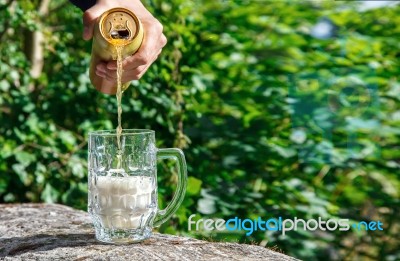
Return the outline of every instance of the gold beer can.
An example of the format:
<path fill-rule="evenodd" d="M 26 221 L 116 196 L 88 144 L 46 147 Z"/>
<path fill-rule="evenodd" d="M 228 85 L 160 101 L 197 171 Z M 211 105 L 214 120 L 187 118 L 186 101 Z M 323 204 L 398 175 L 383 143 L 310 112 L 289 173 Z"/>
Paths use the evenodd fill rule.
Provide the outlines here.
<path fill-rule="evenodd" d="M 115 45 L 123 46 L 122 57 L 123 59 L 134 54 L 140 47 L 144 36 L 142 24 L 135 14 L 129 10 L 124 8 L 113 8 L 103 13 L 97 20 L 94 29 L 92 48 L 92 53 L 89 76 L 92 83 L 96 89 L 104 93 L 111 94 L 115 94 L 117 90 L 117 83 L 100 77 L 96 73 L 96 65 L 101 62 L 107 62 L 113 60 L 117 60 L 117 54 Z M 129 82 L 123 85 L 123 89 L 125 89 L 129 86 Z"/>

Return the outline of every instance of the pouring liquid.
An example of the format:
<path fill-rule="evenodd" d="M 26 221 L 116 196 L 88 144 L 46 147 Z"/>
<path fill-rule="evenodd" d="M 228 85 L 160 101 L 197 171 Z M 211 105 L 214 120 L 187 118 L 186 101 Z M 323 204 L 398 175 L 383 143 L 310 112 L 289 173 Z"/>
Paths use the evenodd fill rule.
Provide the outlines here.
<path fill-rule="evenodd" d="M 118 153 L 117 151 L 118 163 L 117 168 L 121 168 L 122 153 L 121 146 L 121 140 L 122 128 L 121 121 L 122 109 L 121 105 L 122 95 L 122 75 L 123 71 L 122 62 L 122 56 L 123 46 L 116 45 L 115 47 L 117 54 L 117 91 L 116 96 L 117 100 L 118 112 L 118 125 L 116 131 L 117 135 Z"/>

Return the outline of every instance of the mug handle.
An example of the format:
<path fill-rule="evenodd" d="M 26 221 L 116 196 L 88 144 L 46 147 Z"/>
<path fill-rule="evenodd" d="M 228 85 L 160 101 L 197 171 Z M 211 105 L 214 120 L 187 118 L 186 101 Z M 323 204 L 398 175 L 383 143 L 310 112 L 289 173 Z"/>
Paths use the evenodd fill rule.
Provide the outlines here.
<path fill-rule="evenodd" d="M 158 210 L 153 225 L 154 227 L 158 227 L 172 216 L 176 211 L 179 207 L 183 200 L 185 195 L 187 184 L 187 168 L 185 158 L 182 150 L 175 148 L 167 148 L 163 149 L 157 149 L 157 159 L 172 159 L 177 162 L 178 178 L 177 188 L 171 202 L 167 206 L 164 210 Z"/>

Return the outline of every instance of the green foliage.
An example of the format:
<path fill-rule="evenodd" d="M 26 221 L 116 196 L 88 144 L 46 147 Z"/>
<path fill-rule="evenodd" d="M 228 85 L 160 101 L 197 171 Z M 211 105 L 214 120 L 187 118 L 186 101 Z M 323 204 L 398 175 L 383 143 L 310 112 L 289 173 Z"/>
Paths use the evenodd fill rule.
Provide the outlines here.
<path fill-rule="evenodd" d="M 244 242 L 255 242 L 268 247 L 276 246 L 287 254 L 308 260 L 327 259 L 360 258 L 396 260 L 400 257 L 397 235 L 400 231 L 398 221 L 400 190 L 400 120 L 399 47 L 399 7 L 376 9 L 364 12 L 356 11 L 353 3 L 339 2 L 229 1 L 147 1 L 147 6 L 162 23 L 169 42 L 159 59 L 140 81 L 134 81 L 123 97 L 123 128 L 149 128 L 155 130 L 159 147 L 179 147 L 184 149 L 190 175 L 187 196 L 173 219 L 160 228 L 161 232 Z M 90 84 L 87 71 L 90 58 L 90 43 L 81 40 L 81 11 L 63 1 L 51 1 L 49 15 L 41 16 L 38 12 L 38 1 L 10 1 L 0 0 L 0 145 L 0 202 L 58 202 L 82 209 L 86 209 L 87 185 L 87 133 L 91 130 L 115 128 L 117 110 L 115 97 L 100 94 Z M 283 237 L 276 233 L 258 231 L 250 236 L 239 233 L 188 233 L 187 220 L 191 214 L 197 214 L 197 218 L 273 218 L 348 218 L 355 221 L 382 220 L 385 230 L 370 232 L 338 231 L 327 233 L 292 231 Z M 39 78 L 30 77 L 31 62 L 28 55 L 33 33 L 38 31 L 44 34 L 44 68 Z M 159 164 L 159 204 L 164 207 L 173 194 L 175 178 L 170 175 L 173 165 Z M 336 37 L 323 40 L 312 37 L 310 31 L 322 16 L 331 19 L 338 27 Z"/>

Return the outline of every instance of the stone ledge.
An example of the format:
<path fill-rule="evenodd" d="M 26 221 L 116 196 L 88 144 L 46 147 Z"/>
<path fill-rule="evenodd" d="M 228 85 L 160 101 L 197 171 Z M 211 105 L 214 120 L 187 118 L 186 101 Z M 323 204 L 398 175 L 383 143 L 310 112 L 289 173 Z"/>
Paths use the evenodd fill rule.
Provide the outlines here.
<path fill-rule="evenodd" d="M 0 259 L 9 260 L 192 260 L 293 260 L 297 260 L 290 257 L 259 246 L 243 244 L 210 242 L 189 238 L 156 233 L 149 239 L 139 244 L 123 245 L 111 245 L 98 242 L 94 237 L 94 233 L 89 216 L 86 212 L 55 204 L 2 204 L 0 208 Z"/>

